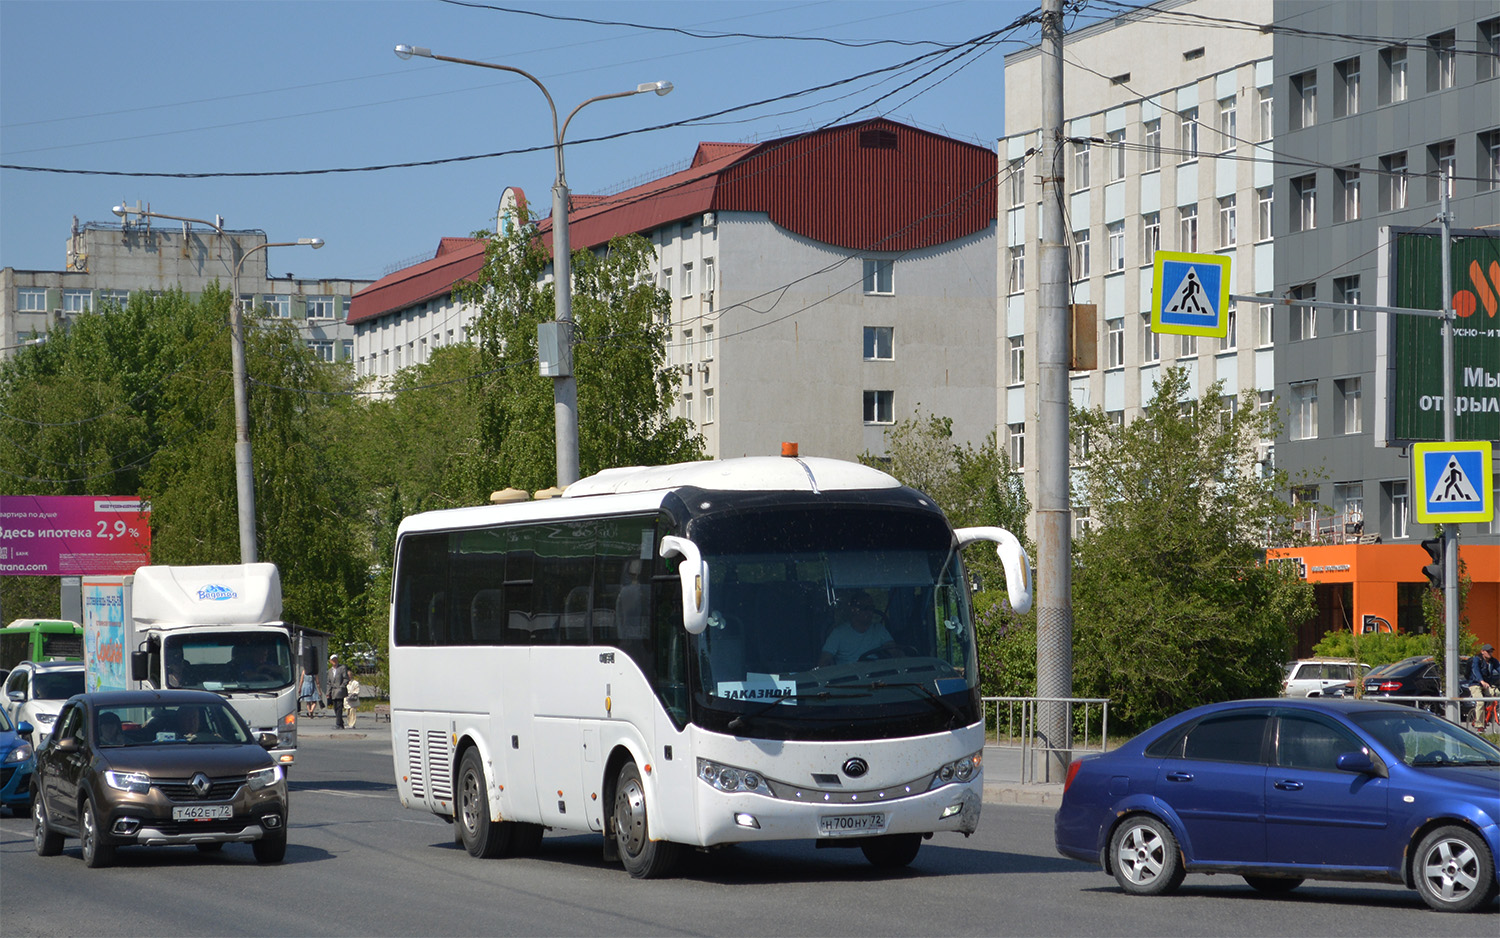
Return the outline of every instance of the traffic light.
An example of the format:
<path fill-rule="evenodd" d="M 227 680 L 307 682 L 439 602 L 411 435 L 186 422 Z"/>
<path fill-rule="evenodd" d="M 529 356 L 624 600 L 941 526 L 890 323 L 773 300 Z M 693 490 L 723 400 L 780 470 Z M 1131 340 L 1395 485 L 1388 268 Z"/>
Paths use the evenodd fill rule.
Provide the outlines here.
<path fill-rule="evenodd" d="M 1432 589 L 1443 590 L 1445 585 L 1443 555 L 1443 538 L 1433 538 L 1421 541 L 1421 546 L 1429 555 L 1433 562 L 1422 567 L 1422 571 L 1428 580 Z"/>

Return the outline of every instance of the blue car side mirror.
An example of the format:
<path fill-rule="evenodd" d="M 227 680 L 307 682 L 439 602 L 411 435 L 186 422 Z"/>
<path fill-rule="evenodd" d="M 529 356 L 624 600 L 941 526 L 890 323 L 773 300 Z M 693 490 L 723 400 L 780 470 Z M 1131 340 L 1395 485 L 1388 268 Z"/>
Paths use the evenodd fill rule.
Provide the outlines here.
<path fill-rule="evenodd" d="M 34 731 L 34 727 L 29 721 L 21 721 L 16 726 L 16 730 L 17 734 L 23 737 L 30 738 Z"/>
<path fill-rule="evenodd" d="M 1380 775 L 1385 775 L 1366 751 L 1352 751 L 1340 754 L 1337 758 L 1336 763 L 1337 769 L 1359 774 Z"/>

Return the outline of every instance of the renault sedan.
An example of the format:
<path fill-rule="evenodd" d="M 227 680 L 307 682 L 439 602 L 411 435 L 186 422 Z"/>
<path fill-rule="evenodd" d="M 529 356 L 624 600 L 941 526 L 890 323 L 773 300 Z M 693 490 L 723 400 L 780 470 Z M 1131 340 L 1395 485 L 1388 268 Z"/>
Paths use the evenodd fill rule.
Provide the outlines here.
<path fill-rule="evenodd" d="M 1413 887 L 1434 910 L 1461 912 L 1489 907 L 1497 894 L 1497 857 L 1500 853 L 1500 750 L 1478 735 L 1424 711 L 1379 702 L 1312 698 L 1240 701 L 1200 707 L 1172 717 L 1108 753 L 1074 762 L 1069 768 L 1062 802 L 1055 819 L 1055 841 L 1060 854 L 1102 866 L 1129 895 L 1158 895 L 1173 892 L 1189 872 L 1237 874 L 1260 893 L 1285 894 L 1308 879 L 1385 881 Z"/>
<path fill-rule="evenodd" d="M 286 851 L 288 798 L 284 772 L 267 751 L 278 744 L 274 733 L 253 736 L 247 724 L 221 696 L 199 690 L 100 692 L 78 695 L 65 703 L 48 744 L 37 752 L 32 789 L 35 852 L 42 857 L 60 854 L 65 837 L 78 837 L 87 867 L 108 866 L 117 847 L 128 845 L 193 845 L 206 853 L 221 850 L 226 843 L 249 843 L 258 862 L 281 862 Z"/>

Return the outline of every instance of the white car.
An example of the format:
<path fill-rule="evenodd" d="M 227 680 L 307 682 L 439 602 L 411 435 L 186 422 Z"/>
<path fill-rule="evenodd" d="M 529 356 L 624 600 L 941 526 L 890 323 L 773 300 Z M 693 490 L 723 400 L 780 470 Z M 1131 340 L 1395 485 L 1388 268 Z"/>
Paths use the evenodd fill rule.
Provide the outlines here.
<path fill-rule="evenodd" d="M 34 728 L 32 741 L 35 748 L 40 749 L 50 735 L 56 718 L 67 699 L 84 691 L 84 666 L 82 662 L 70 661 L 26 662 L 17 665 L 5 679 L 3 705 L 13 723 L 30 722 Z"/>
<path fill-rule="evenodd" d="M 1282 696 L 1291 697 L 1321 696 L 1325 688 L 1342 686 L 1351 681 L 1359 681 L 1371 667 L 1347 658 L 1312 658 L 1289 662 L 1286 666 L 1287 675 L 1283 683 Z"/>

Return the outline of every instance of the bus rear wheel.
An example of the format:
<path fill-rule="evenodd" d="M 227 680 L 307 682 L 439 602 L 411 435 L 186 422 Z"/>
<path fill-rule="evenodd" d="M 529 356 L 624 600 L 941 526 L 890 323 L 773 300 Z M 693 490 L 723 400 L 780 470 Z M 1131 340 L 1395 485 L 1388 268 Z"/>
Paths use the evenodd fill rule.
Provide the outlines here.
<path fill-rule="evenodd" d="M 635 762 L 627 762 L 620 768 L 615 789 L 613 817 L 613 835 L 616 841 L 618 855 L 624 867 L 633 878 L 645 879 L 658 878 L 667 874 L 676 866 L 680 853 L 679 845 L 664 841 L 651 839 L 643 781 Z"/>

